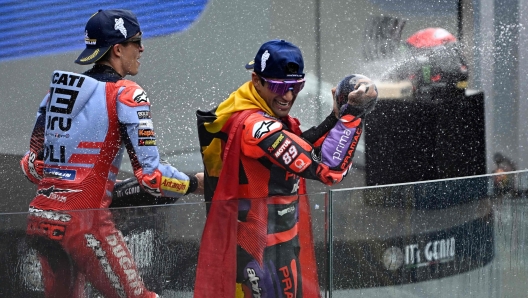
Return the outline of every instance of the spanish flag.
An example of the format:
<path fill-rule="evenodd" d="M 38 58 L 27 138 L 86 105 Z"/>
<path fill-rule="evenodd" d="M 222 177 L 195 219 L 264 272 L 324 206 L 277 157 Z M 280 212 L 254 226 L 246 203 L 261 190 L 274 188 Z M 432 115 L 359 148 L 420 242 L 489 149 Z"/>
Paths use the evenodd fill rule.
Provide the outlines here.
<path fill-rule="evenodd" d="M 251 82 L 247 82 L 234 92 L 214 110 L 206 112 L 197 111 L 198 129 L 199 138 L 205 170 L 205 200 L 208 204 L 207 209 L 207 217 L 201 240 L 200 247 L 194 293 L 194 297 L 198 298 L 221 297 L 236 297 L 236 270 L 237 232 L 240 228 L 238 221 L 238 199 L 240 147 L 242 130 L 244 121 L 248 116 L 260 110 L 274 116 L 273 112 L 259 95 Z M 309 202 L 305 196 L 300 196 L 299 207 L 299 238 L 301 245 L 300 257 L 303 291 L 303 297 L 320 297 L 320 293 L 314 251 Z M 255 231 L 254 237 L 256 245 L 253 250 L 254 255 L 257 260 L 261 259 L 266 245 L 267 223 L 258 226 L 252 227 Z M 289 116 L 281 119 L 296 134 L 301 135 L 298 120 Z M 306 194 L 305 182 L 302 177 L 299 194 Z M 265 199 L 258 200 L 265 205 Z"/>

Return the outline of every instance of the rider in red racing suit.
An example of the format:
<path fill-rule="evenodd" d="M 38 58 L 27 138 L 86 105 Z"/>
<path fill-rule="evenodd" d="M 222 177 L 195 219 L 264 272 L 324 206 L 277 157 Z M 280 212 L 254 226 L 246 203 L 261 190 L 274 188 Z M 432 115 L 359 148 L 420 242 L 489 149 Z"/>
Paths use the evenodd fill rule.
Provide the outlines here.
<path fill-rule="evenodd" d="M 95 37 L 86 41 L 111 42 L 106 56 L 91 48 L 91 55 L 82 54 L 76 62 L 80 64 L 97 63 L 83 74 L 61 71 L 54 71 L 48 93 L 40 104 L 30 143 L 30 149 L 21 161 L 21 166 L 29 180 L 38 184 L 37 194 L 30 204 L 27 231 L 30 243 L 38 252 L 41 263 L 46 297 L 82 297 L 85 278 L 105 297 L 158 297 L 155 293 L 148 291 L 139 275 L 136 265 L 120 231 L 116 229 L 108 207 L 111 202 L 113 190 L 125 148 L 130 158 L 135 176 L 144 190 L 154 196 L 180 197 L 196 190 L 199 183 L 197 177 L 184 174 L 168 164 L 160 162 L 151 116 L 149 100 L 144 90 L 137 84 L 123 78 L 127 74 L 138 73 L 129 64 L 123 65 L 115 61 L 126 59 L 123 53 L 140 54 L 144 49 L 140 41 L 141 33 L 136 17 L 131 12 L 123 10 L 98 11 L 88 22 L 85 35 Z M 104 39 L 97 35 L 105 34 L 112 37 Z"/>
<path fill-rule="evenodd" d="M 297 193 L 300 187 L 300 177 L 318 180 L 330 185 L 340 182 L 349 169 L 356 146 L 362 132 L 361 119 L 350 115 L 344 115 L 323 139 L 322 145 L 317 148 L 296 133 L 298 127 L 290 128 L 286 123 L 260 110 L 249 110 L 253 112 L 243 121 L 241 144 L 238 191 L 238 210 L 237 283 L 241 283 L 246 294 L 251 292 L 255 296 L 244 297 L 283 297 L 276 291 L 296 293 L 295 297 L 302 297 L 302 284 L 301 265 L 298 260 L 300 247 L 298 231 L 299 211 Z M 222 186 L 215 177 L 206 176 L 206 200 L 215 200 L 208 196 L 208 187 L 213 188 L 217 182 L 215 193 Z M 291 276 L 296 278 L 290 285 L 281 282 Z M 271 197 L 266 200 L 244 200 Z M 252 287 L 258 279 L 258 287 Z M 246 84 L 241 88 L 252 88 Z M 199 116 L 212 116 L 205 113 Z M 204 250 L 208 247 L 202 243 Z M 224 160 L 224 167 L 228 166 Z"/>
<path fill-rule="evenodd" d="M 287 114 L 282 107 L 291 105 L 303 85 L 302 58 L 298 47 L 282 40 L 268 42 L 262 46 L 257 56 L 267 60 L 269 68 L 294 57 L 296 67 L 292 77 L 301 78 L 282 94 L 270 94 L 267 85 L 271 81 L 256 74 L 261 63 L 256 63 L 252 80 L 244 84 L 214 110 L 208 112 L 198 111 L 198 131 L 205 169 L 205 200 L 214 202 L 210 206 L 200 250 L 195 291 L 195 297 L 209 297 L 214 294 L 220 297 L 234 297 L 235 282 L 240 284 L 245 297 L 298 297 L 319 297 L 318 285 L 303 284 L 317 282 L 315 277 L 307 281 L 302 267 L 316 264 L 301 263 L 301 253 L 309 248 L 300 242 L 300 231 L 306 234 L 312 231 L 300 229 L 300 177 L 317 180 L 329 185 L 339 183 L 347 173 L 352 163 L 352 158 L 363 129 L 361 116 L 352 109 L 344 109 L 337 120 L 333 113 L 319 126 L 304 133 L 300 131 L 298 121 Z M 279 71 L 267 77 L 283 79 L 285 69 L 279 66 Z M 236 246 L 229 242 L 231 238 L 236 238 Z M 281 54 L 289 58 L 281 60 Z M 279 81 L 272 81 L 276 84 L 285 84 Z"/>

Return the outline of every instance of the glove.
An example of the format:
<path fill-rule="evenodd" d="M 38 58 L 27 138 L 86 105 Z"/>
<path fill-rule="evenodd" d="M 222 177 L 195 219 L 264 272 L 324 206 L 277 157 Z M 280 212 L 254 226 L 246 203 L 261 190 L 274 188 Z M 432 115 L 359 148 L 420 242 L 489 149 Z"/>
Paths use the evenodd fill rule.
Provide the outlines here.
<path fill-rule="evenodd" d="M 329 169 L 327 165 L 320 163 L 322 164 L 319 164 L 317 169 L 317 173 L 316 173 L 319 178 L 320 181 L 327 185 L 331 186 L 338 183 L 342 181 L 344 177 L 346 177 L 352 164 L 352 163 L 349 164 L 349 168 L 344 171 L 336 171 Z"/>
<path fill-rule="evenodd" d="M 204 194 L 204 174 L 203 172 L 199 172 L 194 175 L 197 179 L 197 184 L 196 189 L 191 193 L 198 194 Z M 190 175 L 187 176 L 191 177 Z"/>

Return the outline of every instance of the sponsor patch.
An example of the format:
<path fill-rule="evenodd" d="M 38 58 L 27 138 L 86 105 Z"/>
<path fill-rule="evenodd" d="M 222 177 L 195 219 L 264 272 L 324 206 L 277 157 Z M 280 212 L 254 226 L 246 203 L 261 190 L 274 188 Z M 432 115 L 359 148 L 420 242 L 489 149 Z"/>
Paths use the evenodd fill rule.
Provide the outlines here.
<path fill-rule="evenodd" d="M 284 138 L 285 138 L 285 135 L 281 133 L 275 140 L 274 142 L 268 149 L 269 152 L 273 152 Z"/>
<path fill-rule="evenodd" d="M 305 170 L 311 163 L 311 159 L 303 153 L 301 153 L 297 158 L 293 160 L 294 161 L 290 164 L 290 168 L 294 171 L 297 172 L 301 172 Z"/>
<path fill-rule="evenodd" d="M 74 180 L 76 176 L 76 171 L 74 170 L 52 169 L 54 168 L 44 168 L 44 176 L 50 178 L 60 179 L 65 180 Z"/>
<path fill-rule="evenodd" d="M 293 213 L 295 210 L 295 206 L 290 206 L 284 209 L 280 210 L 277 211 L 278 215 L 282 217 L 283 216 L 288 213 Z"/>
<path fill-rule="evenodd" d="M 246 271 L 248 279 L 251 284 L 251 290 L 253 295 L 251 296 L 256 297 L 260 297 L 261 295 L 262 289 L 259 284 L 260 277 L 257 274 L 253 268 L 247 268 Z"/>
<path fill-rule="evenodd" d="M 156 146 L 156 139 L 139 139 L 138 141 L 138 145 L 141 146 Z"/>
<path fill-rule="evenodd" d="M 259 139 L 267 133 L 276 129 L 278 129 L 282 126 L 279 122 L 270 120 L 271 121 L 260 121 L 256 123 L 253 125 L 253 129 L 252 131 L 253 137 Z"/>
<path fill-rule="evenodd" d="M 61 213 L 52 211 L 47 211 L 35 208 L 30 206 L 29 209 L 29 215 L 36 217 L 38 217 L 51 220 L 64 222 L 68 222 L 71 220 L 71 216 L 68 214 Z"/>
<path fill-rule="evenodd" d="M 270 55 L 270 54 L 267 49 L 262 55 L 261 58 L 261 72 L 263 72 L 265 70 L 266 66 L 266 61 L 269 59 Z"/>
<path fill-rule="evenodd" d="M 292 140 L 288 138 L 287 137 L 284 141 L 274 154 L 275 157 L 278 158 L 285 152 L 288 147 L 288 146 L 292 144 Z"/>
<path fill-rule="evenodd" d="M 85 44 L 90 45 L 96 45 L 97 39 L 91 39 L 89 36 L 87 31 L 85 29 Z"/>
<path fill-rule="evenodd" d="M 31 175 L 40 180 L 41 178 L 42 180 L 42 176 L 40 176 L 36 168 L 35 163 L 37 156 L 34 152 L 30 152 L 29 154 L 28 167 L 31 174 Z"/>
<path fill-rule="evenodd" d="M 297 179 L 296 183 L 293 185 L 291 193 L 297 193 L 299 189 L 300 179 Z"/>
<path fill-rule="evenodd" d="M 290 272 L 290 268 L 287 267 L 289 266 L 284 266 L 280 268 L 279 267 L 279 272 L 281 272 L 283 276 L 278 278 L 280 279 L 282 283 L 283 293 L 283 297 L 292 297 L 296 296 L 294 294 L 296 290 L 297 282 L 296 278 L 293 272 L 291 274 Z M 297 268 L 297 266 L 295 260 L 293 259 L 290 264 L 291 269 L 292 268 Z"/>
<path fill-rule="evenodd" d="M 71 136 L 68 134 L 61 134 L 57 133 L 47 132 L 45 135 L 49 137 L 62 138 L 68 138 Z"/>
<path fill-rule="evenodd" d="M 145 121 L 140 121 L 138 125 L 138 128 L 141 129 L 153 129 L 153 124 L 152 120 L 143 120 Z"/>
<path fill-rule="evenodd" d="M 107 251 L 103 250 L 101 242 L 92 234 L 85 234 L 86 246 L 92 249 L 95 255 L 99 261 L 111 285 L 120 297 L 125 297 L 126 295 L 125 291 L 120 281 L 119 277 L 109 265 L 110 263 L 107 256 L 106 257 Z M 131 262 L 125 258 L 128 256 L 123 252 L 123 247 L 114 247 L 117 245 L 112 243 L 110 248 L 112 252 L 120 252 L 121 257 L 118 257 L 120 266 L 121 264 L 125 264 L 129 265 Z M 129 271 L 134 274 L 136 272 L 128 266 L 122 269 L 130 269 L 125 271 Z M 114 239 L 108 239 L 114 235 L 107 236 L 107 243 Z M 131 279 L 131 281 L 135 281 L 135 279 Z"/>
<path fill-rule="evenodd" d="M 120 19 L 115 18 L 114 21 L 115 21 L 114 28 L 115 30 L 119 30 L 121 34 L 122 34 L 124 38 L 125 38 L 129 37 L 126 35 L 128 34 L 127 31 L 126 27 L 125 27 L 123 18 L 118 18 Z"/>
<path fill-rule="evenodd" d="M 170 178 L 166 178 L 164 177 L 161 184 L 161 189 L 170 191 L 172 192 L 185 193 L 188 188 L 189 184 L 189 181 L 183 181 L 176 179 Z"/>
<path fill-rule="evenodd" d="M 317 162 L 320 163 L 322 159 L 321 158 L 320 154 L 319 152 L 319 156 L 314 149 L 313 151 L 312 149 L 311 153 L 312 159 Z"/>
<path fill-rule="evenodd" d="M 52 83 L 58 85 L 68 86 L 70 87 L 81 88 L 85 79 L 86 78 L 77 74 L 60 72 L 55 72 L 52 76 Z M 68 90 L 65 91 L 68 92 Z"/>
<path fill-rule="evenodd" d="M 31 235 L 38 235 L 42 236 L 47 237 L 52 240 L 56 240 L 58 241 L 63 239 L 66 231 L 66 226 L 44 222 L 33 222 L 33 221 L 28 224 L 28 229 L 27 233 Z"/>
<path fill-rule="evenodd" d="M 62 189 L 56 188 L 53 184 L 52 186 L 46 189 L 41 189 L 37 190 L 37 195 L 42 195 L 50 199 L 52 199 L 61 202 L 66 202 L 67 198 L 66 196 L 60 194 L 66 193 L 81 192 L 81 190 L 66 189 Z"/>
<path fill-rule="evenodd" d="M 151 129 L 139 129 L 138 132 L 138 136 L 141 137 L 154 137 L 155 135 L 153 130 Z"/>
<path fill-rule="evenodd" d="M 137 111 L 138 118 L 141 119 L 151 119 L 151 112 L 149 111 Z"/>
<path fill-rule="evenodd" d="M 72 123 L 72 119 L 70 118 L 58 116 L 49 116 L 48 115 L 46 128 L 49 130 L 53 131 L 57 129 L 57 128 L 64 132 L 70 131 Z M 57 133 L 49 132 L 45 134 L 48 136 L 53 136 L 58 138 L 63 137 L 69 138 L 69 134 L 62 135 Z"/>
<path fill-rule="evenodd" d="M 133 96 L 133 100 L 137 103 L 139 104 L 144 103 L 149 103 L 149 100 L 147 95 L 145 91 L 141 89 L 136 89 L 134 92 Z"/>

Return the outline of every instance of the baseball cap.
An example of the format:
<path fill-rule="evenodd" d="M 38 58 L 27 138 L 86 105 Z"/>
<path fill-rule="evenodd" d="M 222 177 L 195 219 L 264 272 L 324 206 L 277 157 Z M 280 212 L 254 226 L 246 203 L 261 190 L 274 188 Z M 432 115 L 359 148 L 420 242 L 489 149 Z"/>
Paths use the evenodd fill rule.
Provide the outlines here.
<path fill-rule="evenodd" d="M 305 74 L 303 73 L 304 65 L 303 57 L 299 48 L 290 42 L 283 40 L 270 40 L 261 46 L 253 60 L 246 64 L 246 69 L 253 69 L 254 72 L 263 77 L 270 78 L 286 79 L 289 78 L 304 78 Z"/>
<path fill-rule="evenodd" d="M 86 48 L 74 62 L 78 64 L 85 65 L 93 63 L 97 61 L 114 45 L 125 41 L 140 32 L 140 28 L 139 23 L 134 13 L 128 10 L 116 9 L 112 10 L 100 10 L 91 16 L 85 27 L 85 40 Z"/>

